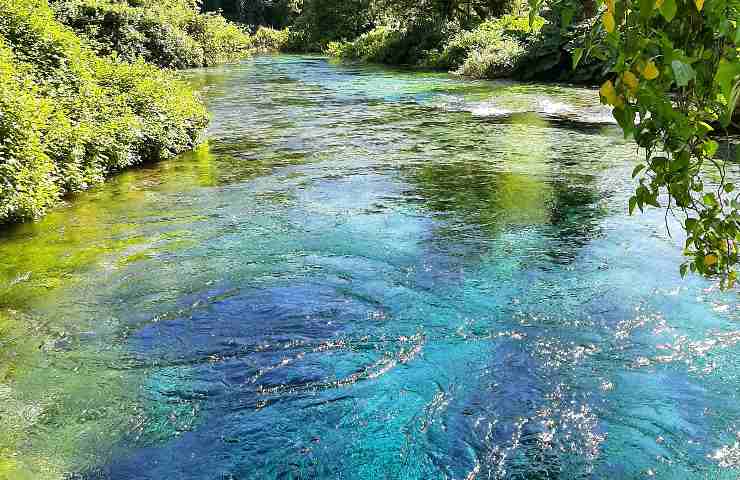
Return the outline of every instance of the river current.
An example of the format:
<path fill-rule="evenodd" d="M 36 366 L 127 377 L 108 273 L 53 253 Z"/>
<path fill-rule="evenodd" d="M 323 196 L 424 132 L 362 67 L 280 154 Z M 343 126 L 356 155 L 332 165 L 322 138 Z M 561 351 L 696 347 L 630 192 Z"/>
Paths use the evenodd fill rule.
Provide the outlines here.
<path fill-rule="evenodd" d="M 613 123 L 594 90 L 562 86 L 462 80 L 443 74 L 334 63 L 322 57 L 264 55 L 234 65 L 187 72 L 185 78 L 202 90 L 214 118 L 205 143 L 191 154 L 122 173 L 103 186 L 77 196 L 43 220 L 7 229 L 0 235 L 0 479 L 202 480 L 207 479 L 735 479 L 740 473 L 740 328 L 736 293 L 721 293 L 714 281 L 679 275 L 682 238 L 678 223 L 656 208 L 631 217 L 626 212 L 638 152 Z"/>

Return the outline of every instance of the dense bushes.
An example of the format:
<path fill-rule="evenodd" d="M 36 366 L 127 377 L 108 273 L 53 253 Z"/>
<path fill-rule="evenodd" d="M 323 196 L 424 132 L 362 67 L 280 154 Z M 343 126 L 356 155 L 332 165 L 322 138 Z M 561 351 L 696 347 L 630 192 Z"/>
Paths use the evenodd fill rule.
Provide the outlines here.
<path fill-rule="evenodd" d="M 251 49 L 256 52 L 266 53 L 290 50 L 295 37 L 290 29 L 277 30 L 267 27 L 259 27 L 255 33 L 251 36 Z"/>
<path fill-rule="evenodd" d="M 472 30 L 462 30 L 444 44 L 440 53 L 432 55 L 426 62 L 432 66 L 455 70 L 461 74 L 477 78 L 492 78 L 511 75 L 519 68 L 528 43 L 533 42 L 544 24 L 544 19 L 538 16 L 530 26 L 529 18 L 506 15 L 500 18 L 484 22 Z"/>
<path fill-rule="evenodd" d="M 533 41 L 544 24 L 544 20 L 538 16 L 531 27 L 528 18 L 508 15 L 497 19 L 484 22 L 472 30 L 463 30 L 450 23 L 441 26 L 423 25 L 409 29 L 395 29 L 384 26 L 377 27 L 350 42 L 333 42 L 326 48 L 329 54 L 344 58 L 395 64 L 410 64 L 456 71 L 461 74 L 478 78 L 491 78 L 510 75 L 517 70 L 525 53 L 525 44 Z"/>
<path fill-rule="evenodd" d="M 410 65 L 448 70 L 474 77 L 491 78 L 504 76 L 522 79 L 537 79 L 597 83 L 607 74 L 604 59 L 593 60 L 584 55 L 576 72 L 572 67 L 572 53 L 577 50 L 587 51 L 590 44 L 587 36 L 601 2 L 567 0 L 547 2 L 550 7 L 541 12 L 548 20 L 538 17 L 533 30 L 529 24 L 529 8 L 524 0 L 440 0 L 424 1 L 397 0 L 228 0 L 204 0 L 205 9 L 222 9 L 234 18 L 252 25 L 266 25 L 289 28 L 282 37 L 270 28 L 256 44 L 256 50 L 267 50 L 325 52 L 337 57 L 400 65 Z"/>
<path fill-rule="evenodd" d="M 429 55 L 447 38 L 455 31 L 460 30 L 455 24 L 443 24 L 422 22 L 404 28 L 384 26 L 379 26 L 352 41 L 330 42 L 325 51 L 331 55 L 347 59 L 359 59 L 367 61 L 398 65 L 421 65 L 428 66 Z"/>
<path fill-rule="evenodd" d="M 7 218 L 11 216 L 24 216 L 42 211 L 59 196 L 60 191 L 56 184 L 54 164 L 45 151 L 42 141 L 42 134 L 47 133 L 55 134 L 48 127 L 53 108 L 48 100 L 40 98 L 33 83 L 23 78 L 25 72 L 17 72 L 12 51 L 0 40 L 0 110 L 2 114 L 0 118 L 0 180 L 0 218 Z"/>
<path fill-rule="evenodd" d="M 477 48 L 470 51 L 462 64 L 457 71 L 460 74 L 474 78 L 497 78 L 511 76 L 514 72 L 520 68 L 522 58 L 524 58 L 525 48 L 520 42 L 515 39 L 505 36 L 501 36 L 492 43 L 481 48 Z"/>
<path fill-rule="evenodd" d="M 194 16 L 187 24 L 185 30 L 198 44 L 203 51 L 203 66 L 209 66 L 236 61 L 245 57 L 251 47 L 251 38 L 241 27 L 229 22 L 218 14 L 200 14 Z"/>
<path fill-rule="evenodd" d="M 79 35 L 83 36 L 100 55 L 115 53 L 121 58 L 132 63 L 141 57 L 146 61 L 163 67 L 182 68 L 213 65 L 235 60 L 243 57 L 250 46 L 250 36 L 241 28 L 227 21 L 218 14 L 200 14 L 194 0 L 128 0 L 121 2 L 110 0 L 58 0 L 52 4 L 58 20 L 74 29 Z"/>
<path fill-rule="evenodd" d="M 206 111 L 192 91 L 166 73 L 141 61 L 131 64 L 109 58 L 100 58 L 71 31 L 56 21 L 46 0 L 0 0 L 0 149 L 0 222 L 37 217 L 66 193 L 84 189 L 103 180 L 110 173 L 144 161 L 165 158 L 191 147 L 207 121 Z"/>
<path fill-rule="evenodd" d="M 384 26 L 379 26 L 368 32 L 363 34 L 353 41 L 339 41 L 331 42 L 327 45 L 326 52 L 330 55 L 341 58 L 350 59 L 360 59 L 375 62 L 382 62 L 386 58 L 394 45 L 399 42 L 403 32 L 399 30 Z"/>

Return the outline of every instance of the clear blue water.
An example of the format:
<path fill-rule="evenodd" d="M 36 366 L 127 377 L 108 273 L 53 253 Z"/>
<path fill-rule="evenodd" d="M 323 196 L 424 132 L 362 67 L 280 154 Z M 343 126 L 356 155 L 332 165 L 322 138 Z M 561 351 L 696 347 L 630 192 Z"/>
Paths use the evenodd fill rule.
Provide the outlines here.
<path fill-rule="evenodd" d="M 192 154 L 123 174 L 39 222 L 4 231 L 0 244 L 1 339 L 9 374 L 0 377 L 0 452 L 9 478 L 119 479 L 466 479 L 737 478 L 740 473 L 740 328 L 736 293 L 721 293 L 712 280 L 679 277 L 682 241 L 676 222 L 656 210 L 630 218 L 625 211 L 636 153 L 598 103 L 596 91 L 566 87 L 458 80 L 446 75 L 336 64 L 319 57 L 258 57 L 241 64 L 186 73 L 188 80 L 202 88 L 214 118 L 207 143 Z"/>

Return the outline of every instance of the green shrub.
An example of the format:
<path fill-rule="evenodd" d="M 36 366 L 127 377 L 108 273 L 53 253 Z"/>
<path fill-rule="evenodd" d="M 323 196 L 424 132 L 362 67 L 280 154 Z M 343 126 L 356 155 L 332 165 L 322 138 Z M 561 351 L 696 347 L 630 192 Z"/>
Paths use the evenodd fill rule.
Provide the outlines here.
<path fill-rule="evenodd" d="M 211 13 L 207 13 L 193 16 L 191 20 L 187 23 L 185 31 L 199 44 L 203 51 L 203 66 L 209 66 L 236 61 L 247 55 L 252 45 L 252 40 L 246 31 L 239 26 L 228 21 L 219 15 Z"/>
<path fill-rule="evenodd" d="M 353 41 L 343 41 L 331 42 L 327 45 L 326 52 L 331 55 L 336 57 L 348 59 L 361 59 L 367 61 L 381 62 L 389 56 L 389 50 L 397 44 L 404 32 L 384 26 L 379 26 L 368 32 L 363 34 Z"/>
<path fill-rule="evenodd" d="M 495 22 L 485 22 L 474 30 L 462 31 L 454 36 L 444 45 L 440 54 L 429 59 L 429 63 L 433 66 L 440 68 L 453 69 L 462 65 L 471 52 L 482 50 L 489 46 L 495 45 L 502 41 L 504 35 L 502 31 Z"/>
<path fill-rule="evenodd" d="M 429 52 L 438 46 L 448 34 L 449 25 L 420 24 L 404 29 L 398 29 L 385 26 L 379 26 L 350 42 L 331 42 L 325 50 L 328 54 L 347 59 L 360 59 L 366 61 L 398 65 L 426 65 Z"/>
<path fill-rule="evenodd" d="M 480 72 L 485 71 L 490 68 L 495 70 L 495 65 L 508 65 L 515 62 L 517 58 L 521 55 L 522 45 L 539 32 L 545 23 L 544 19 L 536 17 L 531 27 L 529 17 L 519 17 L 511 15 L 506 15 L 500 18 L 483 22 L 475 29 L 462 31 L 451 37 L 449 41 L 444 45 L 440 53 L 431 55 L 427 62 L 429 66 L 447 69 L 460 69 L 461 73 L 481 78 Z M 513 55 L 510 59 L 506 59 L 507 54 Z"/>
<path fill-rule="evenodd" d="M 330 42 L 324 50 L 330 55 L 346 59 L 356 59 L 382 63 L 415 65 L 456 71 L 461 74 L 479 78 L 493 78 L 511 74 L 519 67 L 527 46 L 537 35 L 546 21 L 538 16 L 530 27 L 529 18 L 507 15 L 500 18 L 484 22 L 472 30 L 460 30 L 458 25 L 452 22 L 437 24 L 422 23 L 405 29 L 398 29 L 385 26 L 379 26 L 351 41 Z"/>
<path fill-rule="evenodd" d="M 282 30 L 278 30 L 267 27 L 259 27 L 252 37 L 251 40 L 251 48 L 257 52 L 279 52 L 287 50 L 292 40 L 292 34 L 291 30 L 287 28 Z"/>
<path fill-rule="evenodd" d="M 0 222 L 38 217 L 67 193 L 84 189 L 101 181 L 112 172 L 146 161 L 166 158 L 192 147 L 207 122 L 206 110 L 189 88 L 173 79 L 170 74 L 140 61 L 131 64 L 110 58 L 100 58 L 71 31 L 56 21 L 46 0 L 0 0 L 0 105 Z"/>
<path fill-rule="evenodd" d="M 546 23 L 546 20 L 540 16 L 536 16 L 530 21 L 529 16 L 520 16 L 508 14 L 494 20 L 498 25 L 506 34 L 522 39 L 528 38 L 530 34 L 536 34 L 540 32 Z"/>
<path fill-rule="evenodd" d="M 46 99 L 40 98 L 34 84 L 25 78 L 25 72 L 16 69 L 12 51 L 0 40 L 0 124 L 0 203 L 0 219 L 5 219 L 19 214 L 23 216 L 36 212 L 40 212 L 58 200 L 60 193 L 57 183 L 58 173 L 52 160 L 45 151 L 42 139 L 49 129 L 49 122 L 53 120 L 53 105 Z"/>
<path fill-rule="evenodd" d="M 319 42 L 312 42 L 311 37 L 306 30 L 294 27 L 290 27 L 289 30 L 288 40 L 281 51 L 286 52 L 306 53 L 307 52 L 322 52 L 322 44 Z"/>
<path fill-rule="evenodd" d="M 88 40 L 89 44 L 101 55 L 116 54 L 127 61 L 133 62 L 140 58 L 150 63 L 169 68 L 183 68 L 205 66 L 236 60 L 246 55 L 251 42 L 248 34 L 216 13 L 200 14 L 195 4 L 188 0 L 141 1 L 131 0 L 120 2 L 113 0 L 62 0 L 54 3 L 54 7 L 57 18 Z"/>
<path fill-rule="evenodd" d="M 460 66 L 456 73 L 474 78 L 498 78 L 510 76 L 519 66 L 525 52 L 525 48 L 518 40 L 505 36 L 501 36 L 498 40 L 486 46 L 482 49 L 474 49 L 469 53 L 462 66 Z"/>

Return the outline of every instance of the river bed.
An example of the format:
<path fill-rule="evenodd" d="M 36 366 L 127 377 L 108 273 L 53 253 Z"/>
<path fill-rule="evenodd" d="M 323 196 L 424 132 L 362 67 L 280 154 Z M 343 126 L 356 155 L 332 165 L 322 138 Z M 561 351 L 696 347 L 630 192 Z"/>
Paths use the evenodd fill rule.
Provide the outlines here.
<path fill-rule="evenodd" d="M 229 66 L 186 72 L 185 79 L 201 88 L 214 118 L 205 143 L 192 154 L 120 174 L 101 187 L 79 195 L 41 221 L 8 229 L 0 235 L 0 479 L 179 479 L 603 479 L 735 479 L 740 474 L 740 331 L 736 293 L 719 291 L 714 281 L 679 275 L 682 239 L 678 224 L 656 209 L 631 217 L 626 212 L 637 155 L 590 88 L 462 80 L 443 74 L 334 63 L 320 56 L 262 56 Z"/>

